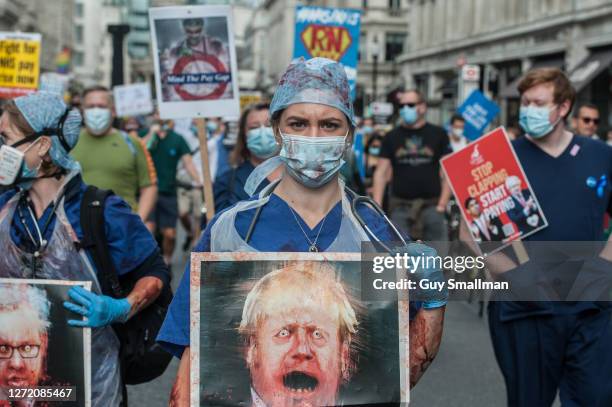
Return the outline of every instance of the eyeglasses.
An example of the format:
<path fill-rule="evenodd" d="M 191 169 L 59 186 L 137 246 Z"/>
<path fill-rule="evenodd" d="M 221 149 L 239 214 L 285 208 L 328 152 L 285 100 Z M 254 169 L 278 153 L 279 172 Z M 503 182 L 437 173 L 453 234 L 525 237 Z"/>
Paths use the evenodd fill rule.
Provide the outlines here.
<path fill-rule="evenodd" d="M 399 104 L 400 108 L 407 107 L 405 106 L 412 108 L 413 108 L 419 104 L 421 102 L 418 102 L 414 103 L 409 103 Z"/>
<path fill-rule="evenodd" d="M 582 117 L 581 116 L 581 120 L 586 124 L 590 124 L 592 122 L 596 125 L 600 124 L 599 123 L 599 119 L 598 118 Z"/>
<path fill-rule="evenodd" d="M 31 358 L 35 358 L 39 355 L 40 345 L 26 344 L 15 347 L 8 345 L 0 345 L 0 359 L 10 359 L 12 356 L 16 348 L 21 357 L 27 359 Z"/>

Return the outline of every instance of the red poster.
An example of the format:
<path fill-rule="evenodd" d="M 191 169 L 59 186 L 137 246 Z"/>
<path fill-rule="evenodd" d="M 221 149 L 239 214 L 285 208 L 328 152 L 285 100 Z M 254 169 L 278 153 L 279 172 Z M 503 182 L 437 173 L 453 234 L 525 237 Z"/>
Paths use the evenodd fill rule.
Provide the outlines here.
<path fill-rule="evenodd" d="M 484 253 L 492 253 L 504 247 L 511 241 L 524 238 L 546 227 L 547 222 L 504 129 L 500 127 L 469 144 L 462 149 L 443 158 L 441 164 L 465 220 L 475 241 L 479 244 Z"/>

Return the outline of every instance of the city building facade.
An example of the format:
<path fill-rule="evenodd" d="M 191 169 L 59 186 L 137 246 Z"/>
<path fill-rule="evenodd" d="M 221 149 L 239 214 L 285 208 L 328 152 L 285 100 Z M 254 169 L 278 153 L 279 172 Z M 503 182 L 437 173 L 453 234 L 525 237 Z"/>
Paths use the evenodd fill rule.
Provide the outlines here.
<path fill-rule="evenodd" d="M 518 0 L 514 1 L 496 0 L 411 0 L 408 24 L 410 32 L 406 50 L 397 60 L 407 87 L 416 87 L 426 94 L 430 104 L 430 120 L 445 124 L 460 102 L 459 73 L 463 64 L 479 65 L 481 73 L 480 88 L 500 105 L 501 111 L 495 124 L 516 125 L 518 112 L 518 94 L 516 86 L 521 75 L 531 67 L 544 66 L 556 66 L 568 72 L 578 91 L 578 102 L 593 102 L 599 106 L 605 131 L 611 114 L 610 87 L 612 52 L 612 0 Z"/>
<path fill-rule="evenodd" d="M 393 94 L 393 90 L 402 85 L 399 75 L 399 67 L 395 62 L 395 58 L 402 53 L 407 42 L 409 5 L 408 0 L 317 0 L 302 2 L 294 0 L 265 0 L 259 5 L 247 29 L 247 36 L 249 55 L 247 56 L 253 65 L 256 77 L 256 89 L 269 94 L 273 93 L 274 88 L 293 56 L 295 15 L 295 9 L 298 4 L 314 6 L 358 9 L 362 11 L 361 20 L 361 32 L 359 40 L 359 61 L 357 75 L 357 88 L 355 106 L 358 115 L 367 114 L 367 106 L 374 100 L 385 101 Z"/>

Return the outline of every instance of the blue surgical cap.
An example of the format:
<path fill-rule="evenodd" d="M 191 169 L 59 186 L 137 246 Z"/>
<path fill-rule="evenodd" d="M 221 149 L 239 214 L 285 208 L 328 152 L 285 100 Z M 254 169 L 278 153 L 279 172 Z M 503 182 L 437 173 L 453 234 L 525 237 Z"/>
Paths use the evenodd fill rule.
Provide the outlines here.
<path fill-rule="evenodd" d="M 66 112 L 67 106 L 64 102 L 61 96 L 54 92 L 45 90 L 36 92 L 14 99 L 15 104 L 26 120 L 35 132 L 39 132 L 45 129 L 57 129 L 60 121 Z M 51 150 L 49 151 L 52 162 L 62 168 L 69 170 L 76 170 L 80 169 L 79 164 L 71 157 L 62 144 L 57 134 L 54 135 L 50 134 L 52 142 Z M 68 114 L 63 125 L 63 135 L 65 141 L 72 150 L 77 143 L 81 125 L 81 116 L 77 109 L 72 109 Z"/>
<path fill-rule="evenodd" d="M 293 104 L 304 103 L 313 103 L 327 105 L 338 109 L 344 113 L 353 126 L 357 126 L 350 97 L 350 89 L 345 71 L 342 65 L 330 59 L 317 57 L 307 60 L 300 58 L 291 63 L 282 77 L 275 92 L 270 108 L 270 116 L 284 109 Z"/>

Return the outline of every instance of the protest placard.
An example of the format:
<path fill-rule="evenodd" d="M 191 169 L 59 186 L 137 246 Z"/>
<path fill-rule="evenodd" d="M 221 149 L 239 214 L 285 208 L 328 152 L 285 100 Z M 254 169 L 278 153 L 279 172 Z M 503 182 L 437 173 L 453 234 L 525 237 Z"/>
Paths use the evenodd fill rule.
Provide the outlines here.
<path fill-rule="evenodd" d="M 473 238 L 480 246 L 483 253 L 492 253 L 506 246 L 511 242 L 530 236 L 548 225 L 545 217 L 507 136 L 504 129 L 500 127 L 466 146 L 462 149 L 441 159 L 441 165 Z"/>
<path fill-rule="evenodd" d="M 113 87 L 114 105 L 117 117 L 126 117 L 150 114 L 154 109 L 152 101 L 150 85 L 146 83 L 135 83 L 137 84 L 121 85 Z"/>
<path fill-rule="evenodd" d="M 499 112 L 499 106 L 489 99 L 479 91 L 475 89 L 458 109 L 458 111 L 465 120 L 464 134 L 468 140 L 474 140 L 481 136 L 483 132 Z"/>
<path fill-rule="evenodd" d="M 294 48 L 293 58 L 303 57 L 309 59 L 315 57 L 325 57 L 341 63 L 345 69 L 351 90 L 351 98 L 355 99 L 360 28 L 360 21 L 361 11 L 349 9 L 302 6 L 296 6 Z"/>
<path fill-rule="evenodd" d="M 33 402 L 52 401 L 49 405 L 76 405 L 88 407 L 91 403 L 91 328 L 71 327 L 67 320 L 81 318 L 64 308 L 63 302 L 69 300 L 68 291 L 71 287 L 79 285 L 89 290 L 92 282 L 15 279 L 0 278 L 0 405 L 4 405 L 1 400 L 11 400 L 29 405 L 48 405 Z M 26 394 L 15 391 L 24 388 L 39 388 L 38 393 Z M 20 368 L 6 361 L 17 356 L 21 361 Z M 44 390 L 49 388 L 53 391 Z"/>
<path fill-rule="evenodd" d="M 396 300 L 362 301 L 362 264 L 360 254 L 338 253 L 193 253 L 191 260 L 191 405 L 257 406 L 322 405 L 406 405 L 409 395 L 408 305 L 395 293 Z M 306 358 L 300 356 L 300 349 L 314 345 L 318 349 Z"/>
<path fill-rule="evenodd" d="M 160 116 L 164 119 L 181 118 L 197 118 L 239 115 L 239 100 L 237 66 L 234 44 L 232 12 L 230 6 L 183 6 L 153 8 L 149 9 L 152 43 L 154 54 L 156 90 Z"/>
<path fill-rule="evenodd" d="M 39 83 L 41 34 L 35 33 L 0 32 L 0 98 L 5 99 L 9 99 L 29 93 L 37 90 Z"/>

